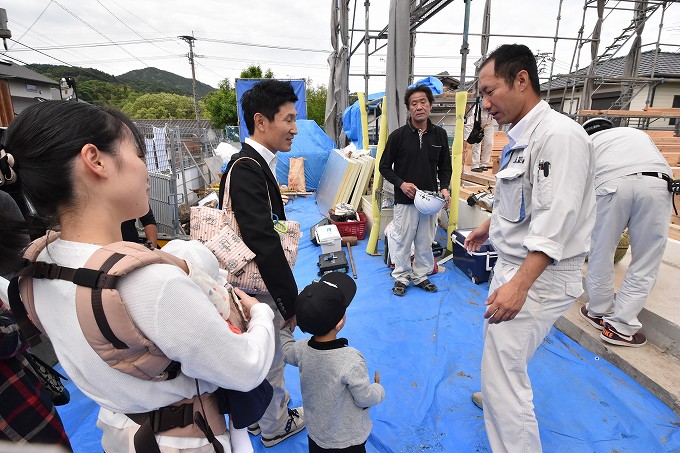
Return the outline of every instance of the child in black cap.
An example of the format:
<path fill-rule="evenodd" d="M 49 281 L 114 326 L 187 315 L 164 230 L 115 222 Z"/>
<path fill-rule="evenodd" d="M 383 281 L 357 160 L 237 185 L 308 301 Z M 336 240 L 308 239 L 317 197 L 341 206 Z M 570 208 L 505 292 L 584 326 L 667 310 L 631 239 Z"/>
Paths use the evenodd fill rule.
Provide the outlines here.
<path fill-rule="evenodd" d="M 310 453 L 329 451 L 356 452 L 366 452 L 365 444 L 372 427 L 368 408 L 382 402 L 385 396 L 384 388 L 380 384 L 379 373 L 375 373 L 375 383 L 371 385 L 364 357 L 357 349 L 348 346 L 346 338 L 337 338 L 339 331 L 344 327 L 346 319 L 345 312 L 356 292 L 356 284 L 352 278 L 343 273 L 331 272 L 304 288 L 296 300 L 297 324 L 303 332 L 311 333 L 313 337 L 307 340 L 295 341 L 289 327 L 285 326 L 280 332 L 285 362 L 300 368 L 300 383 L 308 433 Z"/>

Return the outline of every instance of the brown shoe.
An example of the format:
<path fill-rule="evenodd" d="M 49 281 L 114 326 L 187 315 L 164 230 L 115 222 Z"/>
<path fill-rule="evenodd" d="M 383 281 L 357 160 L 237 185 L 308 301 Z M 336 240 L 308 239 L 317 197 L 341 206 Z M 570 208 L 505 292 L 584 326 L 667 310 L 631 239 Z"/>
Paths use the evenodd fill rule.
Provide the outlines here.
<path fill-rule="evenodd" d="M 588 311 L 585 305 L 580 308 L 579 313 L 586 321 L 595 328 L 601 331 L 604 326 L 604 322 L 602 317 L 593 316 L 589 315 Z"/>
<path fill-rule="evenodd" d="M 639 332 L 629 336 L 620 333 L 612 326 L 608 323 L 604 322 L 604 327 L 600 335 L 601 338 L 606 342 L 614 345 L 632 347 L 641 347 L 645 345 L 647 341 L 645 335 Z"/>

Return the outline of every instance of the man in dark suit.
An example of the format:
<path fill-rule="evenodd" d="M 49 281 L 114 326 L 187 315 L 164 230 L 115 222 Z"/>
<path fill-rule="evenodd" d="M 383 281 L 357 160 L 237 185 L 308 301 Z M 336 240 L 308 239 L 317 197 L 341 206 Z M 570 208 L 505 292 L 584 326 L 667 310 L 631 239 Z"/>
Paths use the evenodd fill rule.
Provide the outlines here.
<path fill-rule="evenodd" d="M 293 331 L 296 325 L 294 306 L 298 292 L 296 283 L 283 251 L 278 234 L 273 227 L 273 216 L 285 221 L 284 208 L 278 184 L 275 177 L 276 153 L 290 151 L 293 138 L 297 133 L 295 103 L 298 99 L 290 83 L 266 78 L 255 85 L 243 95 L 241 102 L 245 122 L 250 136 L 242 145 L 241 151 L 233 156 L 221 181 L 219 198 L 221 208 L 224 201 L 224 190 L 227 172 L 233 166 L 229 192 L 233 210 L 245 244 L 256 254 L 255 261 L 270 295 L 258 296 L 259 301 L 269 304 L 275 313 L 274 328 L 279 329 L 285 320 Z M 289 395 L 285 388 L 283 373 L 285 367 L 279 336 L 275 335 L 275 353 L 273 363 L 267 378 L 274 389 L 273 398 L 258 426 L 248 427 L 252 434 L 262 433 L 262 442 L 268 448 L 301 431 L 305 426 L 303 408 L 288 409 Z M 243 157 L 252 158 L 242 160 L 235 164 L 236 160 Z"/>

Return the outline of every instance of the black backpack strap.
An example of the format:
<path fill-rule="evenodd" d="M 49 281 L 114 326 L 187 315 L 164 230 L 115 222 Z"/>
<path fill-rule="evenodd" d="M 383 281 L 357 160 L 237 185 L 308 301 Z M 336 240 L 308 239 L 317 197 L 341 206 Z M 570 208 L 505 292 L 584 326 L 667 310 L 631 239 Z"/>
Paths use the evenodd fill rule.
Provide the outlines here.
<path fill-rule="evenodd" d="M 30 346 L 35 346 L 41 342 L 40 336 L 41 332 L 30 319 L 21 298 L 19 287 L 19 280 L 18 276 L 14 276 L 10 281 L 8 288 L 8 292 L 10 308 L 15 319 L 22 333 L 27 340 Z"/>

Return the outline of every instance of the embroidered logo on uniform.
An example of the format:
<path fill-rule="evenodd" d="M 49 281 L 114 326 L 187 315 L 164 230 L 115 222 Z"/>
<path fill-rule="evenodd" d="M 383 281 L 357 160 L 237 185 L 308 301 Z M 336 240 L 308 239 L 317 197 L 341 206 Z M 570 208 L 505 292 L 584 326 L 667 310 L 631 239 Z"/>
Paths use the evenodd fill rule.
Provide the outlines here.
<path fill-rule="evenodd" d="M 523 156 L 517 156 L 513 162 L 514 163 L 518 163 L 522 164 L 526 161 L 525 160 Z"/>

